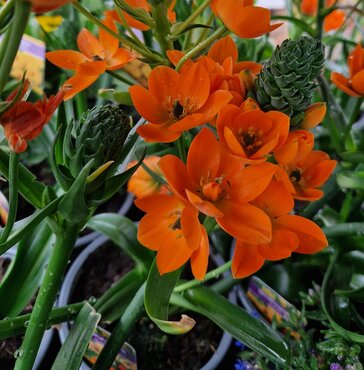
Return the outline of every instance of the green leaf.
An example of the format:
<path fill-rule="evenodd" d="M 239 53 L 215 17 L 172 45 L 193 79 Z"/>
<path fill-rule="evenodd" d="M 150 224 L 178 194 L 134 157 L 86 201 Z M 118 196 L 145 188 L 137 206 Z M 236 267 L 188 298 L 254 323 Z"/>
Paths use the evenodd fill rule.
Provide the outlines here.
<path fill-rule="evenodd" d="M 93 160 L 92 160 L 86 164 L 82 170 L 79 175 L 75 180 L 71 187 L 65 194 L 62 200 L 59 205 L 59 213 L 68 221 L 72 223 L 76 223 L 80 222 L 86 218 L 89 214 L 89 209 L 86 204 L 85 197 L 85 193 L 87 178 L 91 169 L 93 165 Z"/>
<path fill-rule="evenodd" d="M 101 317 L 101 315 L 96 312 L 90 304 L 86 302 L 77 317 L 73 326 L 59 352 L 52 366 L 51 370 L 78 370 L 81 364 L 83 356 L 87 348 L 94 331 Z"/>
<path fill-rule="evenodd" d="M 183 334 L 191 330 L 195 326 L 195 321 L 186 315 L 182 315 L 181 321 L 168 321 L 168 310 L 170 298 L 174 288 L 179 279 L 180 273 L 180 269 L 173 272 L 160 275 L 155 261 L 154 261 L 149 272 L 145 293 L 144 303 L 146 311 L 151 320 L 163 331 L 169 334 Z"/>
<path fill-rule="evenodd" d="M 337 174 L 337 182 L 340 187 L 344 188 L 360 190 L 364 190 L 364 171 L 347 171 Z"/>
<path fill-rule="evenodd" d="M 48 216 L 57 211 L 57 208 L 63 196 L 61 196 L 53 201 L 47 206 L 42 209 L 38 210 L 28 217 L 15 223 L 14 227 L 9 237 L 6 242 L 0 245 L 0 256 L 13 246 L 28 235 L 38 224 Z"/>
<path fill-rule="evenodd" d="M 364 286 L 356 289 L 345 290 L 341 289 L 336 289 L 333 293 L 339 296 L 348 298 L 356 300 L 360 302 L 364 303 Z"/>
<path fill-rule="evenodd" d="M 310 36 L 315 37 L 315 33 L 311 26 L 304 21 L 300 19 L 294 17 L 288 16 L 276 15 L 278 16 L 272 16 L 271 19 L 274 20 L 279 20 L 288 21 L 298 28 L 299 28 L 308 33 Z"/>
<path fill-rule="evenodd" d="M 112 322 L 120 317 L 128 306 L 141 286 L 145 282 L 147 275 L 139 269 L 134 269 L 125 275 L 109 289 L 99 298 L 94 306 L 97 311 L 102 315 L 103 321 L 108 321 Z"/>
<path fill-rule="evenodd" d="M 37 208 L 44 207 L 41 201 L 43 192 L 47 188 L 44 184 L 36 180 L 36 176 L 32 173 L 25 167 L 19 163 L 19 175 L 18 185 L 19 191 L 24 198 L 30 203 Z M 0 171 L 8 180 L 9 172 L 9 155 L 0 148 Z"/>
<path fill-rule="evenodd" d="M 193 310 L 209 318 L 224 330 L 230 333 L 236 339 L 242 342 L 251 349 L 278 364 L 283 365 L 290 365 L 290 352 L 288 346 L 279 333 L 255 318 L 242 308 L 229 302 L 227 299 L 205 286 L 199 286 L 185 291 L 184 297 L 190 304 L 185 307 Z"/>
<path fill-rule="evenodd" d="M 364 152 L 357 152 L 353 151 L 355 152 L 346 152 L 340 153 L 340 157 L 345 161 L 353 163 L 363 163 L 364 161 Z"/>
<path fill-rule="evenodd" d="M 98 91 L 98 95 L 104 99 L 107 100 L 114 102 L 118 104 L 126 105 L 131 106 L 133 105 L 130 94 L 129 92 L 125 92 L 117 91 L 114 89 L 101 89 Z"/>
<path fill-rule="evenodd" d="M 137 237 L 137 227 L 134 222 L 123 216 L 112 213 L 104 213 L 91 217 L 86 226 L 105 235 L 117 245 L 126 253 L 138 264 L 142 265 L 148 271 L 153 259 L 153 254 L 138 242 Z"/>
<path fill-rule="evenodd" d="M 11 267 L 10 271 L 1 282 L 0 287 L 0 316 L 5 317 L 10 317 L 17 316 L 27 305 L 38 289 L 43 276 L 51 247 L 54 242 L 54 236 L 44 220 L 27 238 L 24 238 L 20 241 L 14 263 Z"/>

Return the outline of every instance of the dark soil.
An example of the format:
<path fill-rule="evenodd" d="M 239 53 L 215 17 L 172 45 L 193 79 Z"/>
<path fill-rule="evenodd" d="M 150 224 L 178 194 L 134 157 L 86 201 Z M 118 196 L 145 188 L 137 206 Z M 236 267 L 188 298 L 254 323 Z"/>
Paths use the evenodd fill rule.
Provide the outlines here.
<path fill-rule="evenodd" d="M 164 370 L 168 369 L 179 370 L 198 370 L 207 362 L 214 353 L 222 336 L 222 330 L 208 319 L 195 313 L 186 313 L 196 321 L 196 325 L 190 332 L 183 335 L 169 335 L 162 332 L 149 318 L 143 317 L 137 324 L 127 341 L 135 348 L 137 354 L 138 370 Z M 175 320 L 180 320 L 176 316 Z"/>

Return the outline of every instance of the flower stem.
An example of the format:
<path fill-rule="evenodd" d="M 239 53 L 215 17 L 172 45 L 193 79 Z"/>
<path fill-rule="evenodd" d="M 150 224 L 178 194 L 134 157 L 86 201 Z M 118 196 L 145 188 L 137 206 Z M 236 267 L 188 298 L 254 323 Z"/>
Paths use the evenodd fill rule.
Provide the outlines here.
<path fill-rule="evenodd" d="M 177 39 L 181 33 L 183 33 L 186 28 L 207 8 L 211 2 L 213 0 L 205 0 L 187 19 L 180 24 L 178 26 L 170 36 L 170 39 L 173 40 Z"/>
<path fill-rule="evenodd" d="M 200 285 L 205 282 L 218 277 L 221 274 L 226 271 L 230 269 L 232 263 L 233 262 L 229 261 L 224 264 L 213 270 L 212 270 L 206 274 L 204 279 L 202 280 L 194 280 L 183 283 L 179 285 L 174 288 L 174 292 L 181 292 L 193 287 L 196 286 Z"/>
<path fill-rule="evenodd" d="M 9 166 L 9 210 L 8 217 L 7 221 L 0 238 L 0 244 L 6 242 L 11 232 L 15 222 L 17 212 L 18 200 L 18 178 L 19 158 L 19 154 L 13 151 L 10 151 Z"/>
<path fill-rule="evenodd" d="M 169 21 L 167 17 L 167 10 L 166 5 L 164 1 L 152 6 L 152 15 L 155 22 L 155 26 L 154 30 L 156 38 L 159 44 L 164 55 L 165 55 L 167 50 L 174 50 L 173 43 L 170 39 L 169 41 L 170 29 L 170 25 Z"/>
<path fill-rule="evenodd" d="M 126 78 L 118 73 L 117 73 L 113 71 L 106 71 L 109 75 L 118 80 L 122 82 L 127 84 L 127 85 L 131 86 L 135 84 L 135 82 L 133 82 L 127 78 Z"/>
<path fill-rule="evenodd" d="M 142 314 L 144 306 L 144 294 L 146 282 L 140 288 L 119 320 L 97 359 L 95 364 L 92 369 L 95 370 L 102 370 L 111 368 L 114 360 L 134 325 Z"/>
<path fill-rule="evenodd" d="M 322 13 L 322 11 L 324 8 L 324 0 L 319 0 L 317 4 L 317 12 L 316 31 L 316 38 L 320 40 L 322 39 L 323 27 L 323 23 L 324 17 Z"/>
<path fill-rule="evenodd" d="M 31 3 L 26 1 L 20 0 L 16 0 L 15 4 L 14 17 L 13 22 L 11 26 L 9 39 L 7 44 L 5 43 L 1 46 L 6 48 L 5 54 L 0 66 L 0 94 L 1 94 L 8 80 L 11 68 L 14 60 L 17 54 L 20 43 L 24 32 L 27 25 L 30 13 L 31 7 Z"/>
<path fill-rule="evenodd" d="M 225 26 L 223 26 L 219 28 L 207 38 L 203 41 L 198 44 L 181 58 L 176 67 L 176 71 L 179 71 L 180 69 L 183 65 L 188 59 L 192 58 L 210 46 L 214 41 L 222 36 L 227 30 Z"/>
<path fill-rule="evenodd" d="M 5 2 L 5 3 L 2 7 L 0 13 L 0 23 L 3 23 L 6 19 L 7 17 L 13 9 L 15 4 L 15 0 L 9 0 Z"/>
<path fill-rule="evenodd" d="M 176 141 L 179 154 L 181 160 L 182 160 L 185 164 L 187 160 L 185 146 L 184 147 L 184 142 L 183 133 L 178 139 L 177 141 Z"/>
<path fill-rule="evenodd" d="M 345 128 L 344 133 L 344 137 L 346 140 L 346 138 L 350 133 L 352 126 L 356 121 L 357 118 L 360 113 L 360 109 L 363 102 L 363 98 L 359 97 L 360 98 L 356 98 L 356 101 L 353 109 L 349 118 L 349 120 Z"/>
<path fill-rule="evenodd" d="M 81 227 L 77 224 L 63 227 L 63 233 L 56 235 L 56 239 L 46 272 L 39 290 L 38 294 L 29 322 L 21 349 L 22 355 L 17 359 L 14 370 L 32 370 L 35 359 L 54 303 L 65 271 L 72 251 Z"/>

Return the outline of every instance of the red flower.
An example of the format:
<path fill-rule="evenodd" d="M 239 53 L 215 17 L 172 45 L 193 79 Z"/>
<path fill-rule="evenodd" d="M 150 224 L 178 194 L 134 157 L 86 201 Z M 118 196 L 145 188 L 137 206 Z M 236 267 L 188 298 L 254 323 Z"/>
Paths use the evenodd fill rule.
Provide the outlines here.
<path fill-rule="evenodd" d="M 25 151 L 27 147 L 27 142 L 39 136 L 44 125 L 48 123 L 57 108 L 64 98 L 67 91 L 70 87 L 66 85 L 54 96 L 51 96 L 48 100 L 46 96 L 41 100 L 34 103 L 23 101 L 18 101 L 0 117 L 0 124 L 2 125 L 11 150 L 19 153 Z M 6 99 L 10 101 L 15 98 L 16 92 L 14 92 Z M 23 96 L 25 92 L 24 88 L 20 96 Z"/>
<path fill-rule="evenodd" d="M 72 1 L 70 0 L 30 0 L 30 1 L 32 5 L 32 11 L 36 12 L 37 13 L 42 13 L 57 9 L 58 8 Z"/>

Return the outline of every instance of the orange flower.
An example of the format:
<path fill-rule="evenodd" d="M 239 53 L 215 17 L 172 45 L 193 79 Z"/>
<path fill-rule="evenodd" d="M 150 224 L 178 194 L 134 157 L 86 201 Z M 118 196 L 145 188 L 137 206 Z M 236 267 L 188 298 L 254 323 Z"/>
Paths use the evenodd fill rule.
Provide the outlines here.
<path fill-rule="evenodd" d="M 58 8 L 72 1 L 70 0 L 30 0 L 30 1 L 32 5 L 32 11 L 36 12 L 37 13 L 42 13 L 57 9 Z"/>
<path fill-rule="evenodd" d="M 152 142 L 172 142 L 179 138 L 184 131 L 208 122 L 215 117 L 219 109 L 231 99 L 231 93 L 221 90 L 210 93 L 210 78 L 205 68 L 199 63 L 195 63 L 188 68 L 184 68 L 180 73 L 169 67 L 163 66 L 159 66 L 152 70 L 149 76 L 149 90 L 137 85 L 132 86 L 129 89 L 133 103 L 137 111 L 149 122 L 138 129 L 138 133 L 147 141 Z"/>
<path fill-rule="evenodd" d="M 211 8 L 214 13 L 225 25 L 233 33 L 242 38 L 254 38 L 274 30 L 284 23 L 280 23 L 272 25 L 270 23 L 270 18 L 271 14 L 270 10 L 260 7 L 253 6 L 253 0 L 212 0 L 211 4 Z"/>
<path fill-rule="evenodd" d="M 299 200 L 312 201 L 319 199 L 323 196 L 323 192 L 319 189 L 327 180 L 333 171 L 336 165 L 336 160 L 330 160 L 328 155 L 322 151 L 314 150 L 303 156 L 298 152 L 298 153 L 294 161 L 282 167 L 284 168 L 291 182 L 295 189 L 294 198 Z"/>
<path fill-rule="evenodd" d="M 157 258 L 156 258 L 158 270 L 162 274 L 177 270 L 190 259 L 191 263 L 192 271 L 196 279 L 203 279 L 207 269 L 209 250 L 209 245 L 206 231 L 199 221 L 198 216 L 198 212 L 195 208 L 173 195 L 152 195 L 135 201 L 135 205 L 147 213 L 141 220 L 138 226 L 138 241 L 149 249 L 157 251 Z"/>
<path fill-rule="evenodd" d="M 134 193 L 137 198 L 142 198 L 150 195 L 157 194 L 165 194 L 169 193 L 168 189 L 160 182 L 155 179 L 143 166 L 140 166 L 131 177 L 128 182 L 127 191 Z M 160 169 L 158 164 L 161 158 L 158 156 L 151 156 L 144 159 L 143 163 L 149 170 L 153 172 L 158 176 L 162 177 L 163 175 Z M 134 161 L 129 164 L 130 167 L 136 164 L 136 161 Z"/>
<path fill-rule="evenodd" d="M 266 161 L 272 151 L 282 146 L 288 135 L 290 124 L 290 120 L 288 116 L 280 112 L 275 111 L 265 112 L 256 109 L 246 112 L 235 106 L 228 104 L 220 110 L 217 120 L 217 127 L 219 136 L 221 141 L 228 151 L 237 156 L 242 158 L 243 162 L 249 164 L 258 164 Z"/>
<path fill-rule="evenodd" d="M 263 266 L 265 260 L 269 260 L 274 261 L 289 257 L 293 252 L 309 254 L 318 252 L 328 245 L 326 237 L 320 228 L 313 222 L 303 217 L 287 214 L 292 210 L 294 203 L 291 195 L 283 182 L 275 178 L 262 194 L 255 199 L 254 204 L 265 211 L 271 219 L 272 225 L 272 239 L 270 243 L 255 245 L 250 244 L 237 240 L 232 263 L 232 270 L 234 278 L 242 278 L 248 276 L 257 271 Z"/>
<path fill-rule="evenodd" d="M 18 153 L 25 151 L 27 147 L 27 142 L 39 136 L 44 125 L 48 123 L 56 109 L 63 100 L 69 86 L 64 85 L 55 96 L 52 96 L 48 99 L 44 96 L 43 100 L 38 101 L 34 103 L 23 101 L 18 101 L 0 117 L 0 124 L 3 126 L 5 135 L 11 149 L 12 150 Z M 9 96 L 7 100 L 10 101 L 16 96 L 16 91 Z M 24 88 L 21 95 L 25 93 Z"/>
<path fill-rule="evenodd" d="M 227 232 L 233 236 L 248 243 L 268 243 L 271 238 L 271 225 L 269 217 L 261 210 L 249 203 L 257 197 L 268 185 L 277 167 L 269 162 L 256 166 L 244 167 L 244 164 L 240 158 L 231 156 L 226 152 L 209 129 L 203 128 L 192 142 L 189 150 L 186 165 L 177 157 L 172 155 L 167 155 L 160 160 L 160 166 L 172 191 L 185 201 L 189 201 L 193 206 L 206 215 L 216 218 L 217 223 Z"/>
<path fill-rule="evenodd" d="M 302 121 L 299 126 L 303 129 L 310 129 L 315 127 L 320 123 L 321 123 L 324 118 L 326 114 L 326 103 L 322 102 L 318 102 L 311 105 L 307 108 L 306 108 L 304 112 L 304 116 Z"/>
<path fill-rule="evenodd" d="M 85 28 L 78 34 L 77 43 L 81 52 L 70 50 L 60 50 L 46 53 L 46 56 L 49 61 L 61 68 L 72 70 L 76 72 L 75 76 L 68 79 L 65 83 L 74 87 L 66 93 L 65 100 L 69 99 L 95 82 L 99 76 L 107 70 L 115 70 L 119 69 L 127 63 L 135 59 L 135 56 L 128 50 L 124 48 L 119 48 L 119 41 L 103 29 L 100 30 L 98 39 L 89 31 Z M 117 27 L 109 14 L 102 23 L 110 29 L 117 33 Z"/>
<path fill-rule="evenodd" d="M 343 10 L 335 9 L 324 18 L 323 28 L 325 32 L 328 32 L 340 28 L 345 21 L 346 16 Z M 318 0 L 301 0 L 301 10 L 303 14 L 311 16 L 315 16 L 317 13 L 318 4 Z M 326 0 L 325 4 L 325 8 L 328 8 L 334 5 L 335 0 Z"/>
<path fill-rule="evenodd" d="M 150 29 L 151 28 L 140 21 L 136 19 L 126 12 L 122 11 L 124 17 L 129 26 L 143 31 Z M 125 0 L 125 2 L 134 8 L 139 8 L 144 10 L 148 13 L 151 12 L 151 7 L 147 0 Z M 167 16 L 170 22 L 173 23 L 176 21 L 176 15 L 173 9 L 177 0 L 173 0 L 169 6 L 167 10 Z M 113 19 L 117 22 L 122 24 L 123 23 L 118 14 L 116 10 L 108 11 L 104 13 L 110 13 Z"/>
<path fill-rule="evenodd" d="M 349 78 L 347 78 L 341 74 L 336 72 L 331 72 L 331 81 L 340 89 L 346 93 L 351 96 L 356 97 L 364 96 L 364 50 L 359 43 L 354 50 L 350 53 L 348 58 Z"/>

